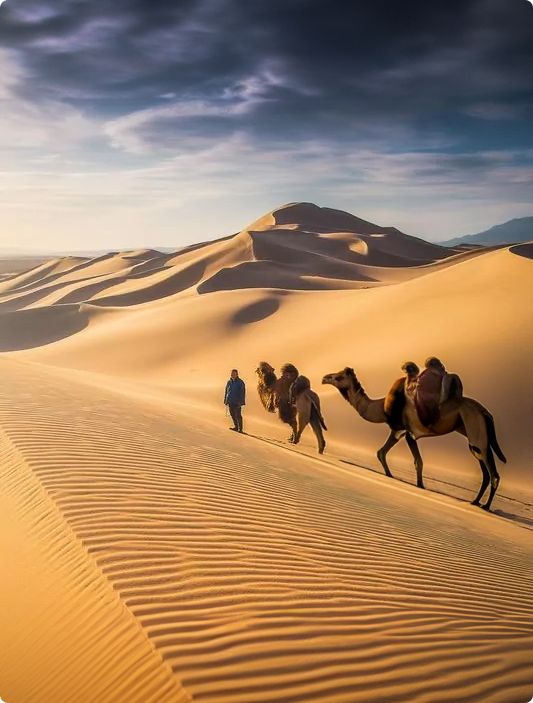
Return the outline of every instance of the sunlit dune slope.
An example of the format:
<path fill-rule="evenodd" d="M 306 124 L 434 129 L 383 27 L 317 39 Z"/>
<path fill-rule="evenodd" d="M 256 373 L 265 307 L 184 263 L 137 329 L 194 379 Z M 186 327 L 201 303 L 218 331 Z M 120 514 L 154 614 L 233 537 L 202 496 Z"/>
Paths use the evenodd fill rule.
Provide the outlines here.
<path fill-rule="evenodd" d="M 475 508 L 338 462 L 327 464 L 211 424 L 186 403 L 154 401 L 138 393 L 112 390 L 104 380 L 73 372 L 2 359 L 0 399 L 3 492 L 0 496 L 0 520 L 7 521 L 0 532 L 14 556 L 21 579 L 3 573 L 3 611 L 0 635 L 8 649 L 14 636 L 17 647 L 8 657 L 2 692 L 8 701 L 32 701 L 122 703 L 126 701 L 222 703 L 379 703 L 400 699 L 416 703 L 523 703 L 532 687 L 530 656 L 533 639 L 530 532 Z M 5 511 L 6 501 L 14 502 L 15 523 Z"/>

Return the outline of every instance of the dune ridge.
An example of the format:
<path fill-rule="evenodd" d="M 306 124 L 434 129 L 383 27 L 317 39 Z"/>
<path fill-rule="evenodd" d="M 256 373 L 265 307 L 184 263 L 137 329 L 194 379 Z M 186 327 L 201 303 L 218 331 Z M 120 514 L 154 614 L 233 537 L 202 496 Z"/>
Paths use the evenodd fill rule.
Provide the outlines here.
<path fill-rule="evenodd" d="M 269 213 L 237 234 L 210 242 L 205 242 L 166 254 L 150 249 L 110 253 L 91 259 L 69 257 L 50 261 L 0 283 L 0 313 L 28 308 L 70 303 L 89 302 L 104 306 L 129 306 L 147 303 L 191 290 L 207 293 L 221 290 L 268 287 L 309 290 L 358 288 L 389 284 L 420 276 L 468 257 L 475 256 L 480 252 L 467 252 L 461 254 L 407 235 L 392 227 L 384 228 L 343 212 L 305 203 L 294 203 Z"/>
<path fill-rule="evenodd" d="M 76 536 L 35 472 L 24 440 L 19 434 L 18 414 L 12 411 L 11 398 L 0 392 L 0 414 L 4 420 L 7 410 L 11 421 L 3 421 L 0 431 L 0 478 L 2 485 L 0 500 L 0 546 L 4 557 L 2 571 L 2 615 L 0 619 L 0 694 L 7 701 L 54 701 L 58 703 L 128 700 L 132 702 L 185 703 L 191 700 L 155 650 L 138 624 L 120 600 Z"/>

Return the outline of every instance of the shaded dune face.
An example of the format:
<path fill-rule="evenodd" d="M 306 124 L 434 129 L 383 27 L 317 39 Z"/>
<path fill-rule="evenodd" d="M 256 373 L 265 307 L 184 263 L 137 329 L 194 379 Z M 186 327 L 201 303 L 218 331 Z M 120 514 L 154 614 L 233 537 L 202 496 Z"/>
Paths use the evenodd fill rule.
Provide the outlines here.
<path fill-rule="evenodd" d="M 524 258 L 533 259 L 533 242 L 530 242 L 519 245 L 511 246 L 510 251 L 514 254 L 524 257 Z"/>

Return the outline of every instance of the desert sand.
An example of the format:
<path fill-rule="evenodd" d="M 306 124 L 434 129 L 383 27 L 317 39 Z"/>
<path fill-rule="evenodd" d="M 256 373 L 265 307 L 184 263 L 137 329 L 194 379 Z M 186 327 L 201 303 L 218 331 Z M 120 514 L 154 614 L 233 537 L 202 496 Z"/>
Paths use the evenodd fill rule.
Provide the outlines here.
<path fill-rule="evenodd" d="M 166 254 L 151 249 L 113 253 L 90 260 L 73 257 L 51 261 L 0 280 L 0 446 L 2 482 L 0 513 L 3 560 L 0 695 L 7 703 L 172 701 L 324 703 L 452 702 L 525 703 L 533 694 L 532 466 L 533 461 L 531 244 L 458 253 L 344 213 L 303 203 L 286 206 L 264 216 L 238 234 Z M 384 396 L 406 358 L 420 363 L 434 353 L 462 378 L 466 392 L 491 410 L 508 464 L 498 466 L 503 480 L 490 515 L 469 504 L 482 478 L 462 436 L 420 441 L 428 490 L 417 490 L 411 459 L 402 444 L 389 455 L 395 481 L 383 476 L 374 453 L 387 437 L 386 426 L 366 424 L 333 388 L 319 385 L 323 374 L 351 365 L 372 397 Z M 293 361 L 320 394 L 328 429 L 326 454 L 319 458 L 309 429 L 298 448 L 286 443 L 287 428 L 258 404 L 253 370 L 262 359 L 278 367 Z M 248 386 L 244 436 L 229 432 L 221 397 L 230 368 L 237 366 Z"/>

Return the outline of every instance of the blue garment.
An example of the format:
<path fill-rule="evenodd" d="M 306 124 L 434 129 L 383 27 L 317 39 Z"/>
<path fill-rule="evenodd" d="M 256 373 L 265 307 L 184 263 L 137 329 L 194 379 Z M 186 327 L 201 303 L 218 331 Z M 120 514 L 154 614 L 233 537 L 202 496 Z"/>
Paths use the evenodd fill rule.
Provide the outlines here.
<path fill-rule="evenodd" d="M 238 405 L 240 406 L 245 405 L 245 384 L 243 380 L 239 378 L 233 379 L 230 378 L 226 385 L 224 399 L 224 405 Z"/>

